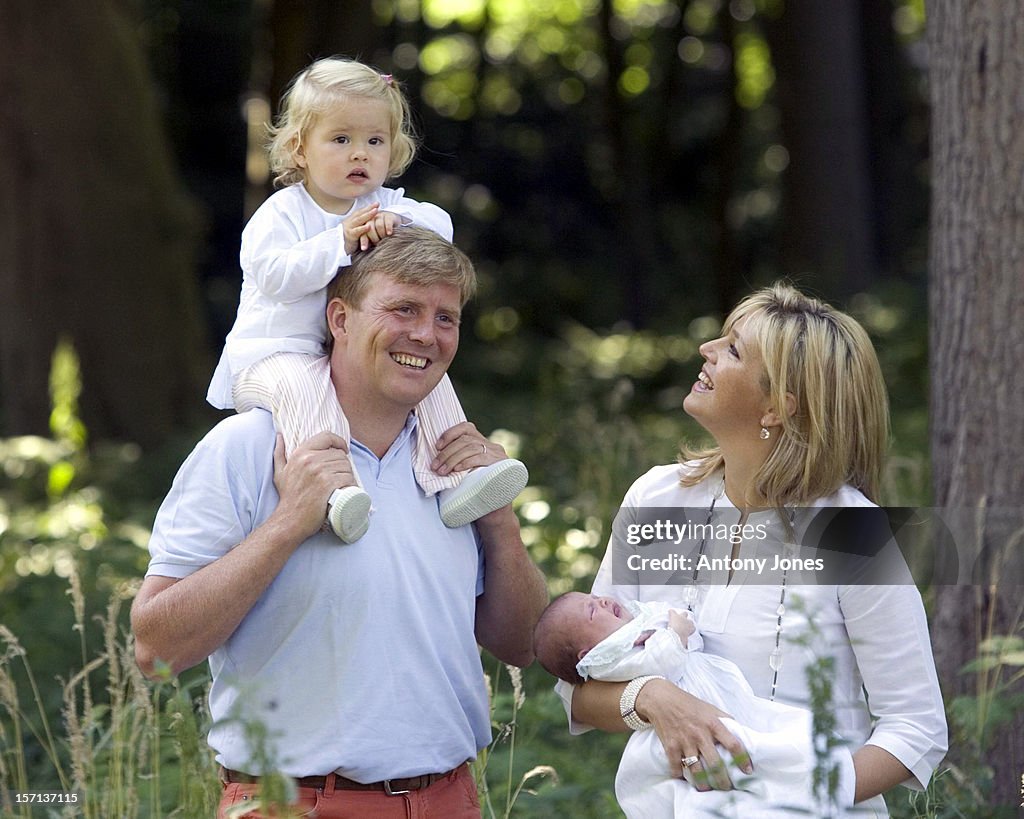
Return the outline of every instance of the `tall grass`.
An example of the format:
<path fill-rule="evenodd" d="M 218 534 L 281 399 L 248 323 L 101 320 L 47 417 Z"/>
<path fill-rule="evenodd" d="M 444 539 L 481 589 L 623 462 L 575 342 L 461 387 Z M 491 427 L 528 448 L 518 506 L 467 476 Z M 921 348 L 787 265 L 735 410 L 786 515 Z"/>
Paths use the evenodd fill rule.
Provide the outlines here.
<path fill-rule="evenodd" d="M 212 755 L 203 741 L 205 717 L 200 700 L 178 679 L 150 684 L 136 667 L 131 635 L 122 629 L 120 613 L 130 589 L 111 599 L 104 615 L 96 617 L 103 646 L 94 656 L 89 657 L 85 603 L 76 573 L 71 575 L 70 590 L 81 654 L 81 667 L 67 679 L 59 679 L 62 703 L 59 730 L 53 726 L 21 640 L 5 626 L 0 625 L 0 771 L 3 816 L 32 817 L 34 805 L 17 801 L 12 794 L 56 792 L 75 796 L 76 802 L 49 805 L 50 815 L 104 819 L 111 817 L 190 817 L 214 814 L 219 794 Z M 33 750 L 41 751 L 48 765 L 34 764 L 31 777 L 29 759 Z"/>
<path fill-rule="evenodd" d="M 141 817 L 145 818 L 214 816 L 221 793 L 214 756 L 204 739 L 211 722 L 206 706 L 206 685 L 186 684 L 166 672 L 156 684 L 145 680 L 134 661 L 132 635 L 123 627 L 122 608 L 134 589 L 127 587 L 110 599 L 105 614 L 95 617 L 103 647 L 90 657 L 87 638 L 86 604 L 76 572 L 71 575 L 69 589 L 82 667 L 59 684 L 62 701 L 59 727 L 54 728 L 22 642 L 4 625 L 0 629 L 0 816 L 30 819 L 37 806 L 15 800 L 14 794 L 37 792 L 75 794 L 75 803 L 48 806 L 49 815 L 98 819 Z M 540 764 L 516 778 L 515 753 L 519 714 L 526 698 L 521 669 L 498 665 L 490 695 L 495 739 L 475 760 L 473 768 L 485 817 L 511 817 L 518 798 L 541 779 L 558 780 L 553 768 Z M 248 801 L 243 812 L 265 807 L 285 816 L 294 794 L 294 782 L 273 773 L 265 778 L 259 802 Z M 246 734 L 262 769 L 274 771 L 276 761 L 269 749 L 266 733 L 258 723 L 246 723 Z M 28 761 L 34 748 L 40 750 L 48 761 L 46 775 Z M 490 765 L 496 748 L 503 750 L 500 769 Z M 492 783 L 503 780 L 503 785 L 495 799 Z M 509 693 L 501 690 L 503 676 L 512 684 Z"/>
<path fill-rule="evenodd" d="M 522 669 L 509 665 L 499 663 L 493 676 L 486 675 L 494 735 L 491 744 L 479 753 L 472 765 L 483 816 L 493 819 L 500 816 L 506 819 L 512 815 L 514 806 L 522 793 L 537 794 L 530 786 L 536 780 L 548 779 L 557 785 L 558 777 L 556 770 L 550 765 L 538 765 L 525 772 L 517 781 L 515 777 L 515 760 L 516 738 L 520 711 L 526 700 Z M 505 802 L 496 809 L 490 781 L 496 773 L 489 769 L 495 749 L 503 745 L 507 746 L 504 774 L 498 774 L 498 778 L 504 780 Z M 512 687 L 510 695 L 501 697 L 500 686 L 503 670 L 508 677 Z M 503 721 L 499 716 L 504 698 L 511 715 Z"/>

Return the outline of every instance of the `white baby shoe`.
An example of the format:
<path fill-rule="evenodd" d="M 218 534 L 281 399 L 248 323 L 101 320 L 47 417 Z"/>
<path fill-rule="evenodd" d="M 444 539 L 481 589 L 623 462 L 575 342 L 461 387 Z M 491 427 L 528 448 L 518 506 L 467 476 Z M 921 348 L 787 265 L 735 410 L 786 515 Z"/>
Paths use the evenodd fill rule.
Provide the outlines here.
<path fill-rule="evenodd" d="M 358 486 L 349 486 L 334 491 L 331 495 L 328 504 L 327 521 L 334 532 L 343 542 L 350 544 L 362 537 L 368 529 L 371 506 L 370 496 Z"/>
<path fill-rule="evenodd" d="M 456 528 L 467 524 L 512 502 L 526 486 L 529 472 L 523 463 L 514 459 L 504 459 L 491 465 L 475 468 L 466 474 L 459 486 L 441 492 L 441 517 L 447 527 Z"/>

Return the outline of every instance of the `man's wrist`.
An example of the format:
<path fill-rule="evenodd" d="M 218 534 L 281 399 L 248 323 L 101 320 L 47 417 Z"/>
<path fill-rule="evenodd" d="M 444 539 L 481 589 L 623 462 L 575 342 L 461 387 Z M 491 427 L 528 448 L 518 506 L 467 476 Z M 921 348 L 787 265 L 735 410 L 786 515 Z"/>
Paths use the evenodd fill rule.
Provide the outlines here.
<path fill-rule="evenodd" d="M 503 533 L 508 537 L 519 539 L 520 533 L 519 520 L 510 504 L 492 511 L 478 518 L 474 523 L 481 535 L 486 534 L 490 536 L 501 537 Z"/>
<path fill-rule="evenodd" d="M 280 503 L 257 529 L 264 529 L 269 537 L 275 542 L 283 546 L 295 548 L 318 531 L 318 527 L 311 528 L 308 513 L 304 510 Z"/>

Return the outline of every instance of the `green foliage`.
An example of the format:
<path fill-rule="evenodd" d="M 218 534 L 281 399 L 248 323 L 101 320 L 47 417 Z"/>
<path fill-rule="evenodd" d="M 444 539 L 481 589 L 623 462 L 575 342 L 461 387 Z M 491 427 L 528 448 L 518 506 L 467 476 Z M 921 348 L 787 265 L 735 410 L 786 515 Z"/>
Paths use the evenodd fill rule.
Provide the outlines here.
<path fill-rule="evenodd" d="M 78 401 L 81 391 L 81 379 L 78 358 L 71 343 L 65 338 L 60 340 L 55 349 L 51 370 L 50 385 L 51 402 L 53 407 L 50 418 L 50 428 L 55 440 L 64 444 L 73 452 L 80 452 L 86 443 L 86 430 L 78 415 Z"/>
<path fill-rule="evenodd" d="M 534 819 L 547 819 L 552 816 L 571 816 L 583 819 L 610 819 L 621 816 L 613 791 L 613 778 L 627 736 L 592 732 L 583 737 L 572 737 L 568 734 L 563 706 L 553 691 L 554 679 L 536 665 L 522 671 L 518 680 L 518 672 L 485 656 L 485 667 L 495 669 L 489 676 L 492 686 L 492 723 L 494 739 L 475 764 L 484 817 L 507 816 Z M 505 676 L 512 682 L 511 690 L 502 682 Z"/>
<path fill-rule="evenodd" d="M 87 452 L 71 400 L 63 406 L 68 412 L 53 413 L 63 419 L 52 439 L 29 437 L 0 440 L 0 622 L 15 632 L 32 635 L 32 663 L 41 680 L 48 682 L 60 676 L 69 679 L 74 656 L 86 663 L 83 643 L 68 641 L 74 634 L 84 641 L 86 625 L 81 619 L 81 607 L 102 611 L 111 596 L 123 597 L 125 580 L 141 577 L 147 561 L 146 546 L 155 499 L 135 497 L 133 491 L 115 492 L 140 467 L 136 448 L 98 446 L 94 455 Z M 50 686 L 42 691 L 43 704 L 50 715 L 58 713 L 62 702 L 60 690 Z M 63 603 L 71 576 L 75 576 L 80 595 L 73 609 Z M 30 762 L 41 759 L 39 753 L 31 753 Z M 61 402 L 55 390 L 55 404 Z"/>
<path fill-rule="evenodd" d="M 809 699 L 808 706 L 812 713 L 813 739 L 815 765 L 812 775 L 813 794 L 817 808 L 816 816 L 825 818 L 841 815 L 843 806 L 838 803 L 840 769 L 832 759 L 833 752 L 845 743 L 836 733 L 837 723 L 834 697 L 835 659 L 829 652 L 827 642 L 817 624 L 799 596 L 795 596 L 789 606 L 795 611 L 804 611 L 807 615 L 807 626 L 805 631 L 789 638 L 794 644 L 811 648 L 815 659 L 803 669 L 808 685 Z"/>
<path fill-rule="evenodd" d="M 61 705 L 58 717 L 53 711 L 17 635 L 0 624 L 0 810 L 4 816 L 29 817 L 33 815 L 33 805 L 11 802 L 12 792 L 59 792 L 76 796 L 76 802 L 54 806 L 49 815 L 101 819 L 109 817 L 157 817 L 213 815 L 219 794 L 212 754 L 201 739 L 204 733 L 202 698 L 194 697 L 185 681 L 171 680 L 151 686 L 142 676 L 135 663 L 131 637 L 119 626 L 122 597 L 111 597 L 105 616 L 97 618 L 103 647 L 88 649 L 86 604 L 77 574 L 72 572 L 69 585 L 75 624 L 64 642 L 78 643 L 84 664 L 66 680 L 57 679 Z"/>

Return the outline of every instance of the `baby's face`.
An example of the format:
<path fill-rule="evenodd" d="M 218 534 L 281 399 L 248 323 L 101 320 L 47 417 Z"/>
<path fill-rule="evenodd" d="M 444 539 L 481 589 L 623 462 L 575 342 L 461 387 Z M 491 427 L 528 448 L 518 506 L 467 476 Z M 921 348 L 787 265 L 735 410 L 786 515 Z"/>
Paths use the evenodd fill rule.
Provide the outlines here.
<path fill-rule="evenodd" d="M 603 597 L 574 592 L 569 595 L 564 609 L 567 625 L 575 640 L 575 646 L 579 648 L 580 658 L 609 635 L 634 618 L 618 601 L 611 597 Z"/>

